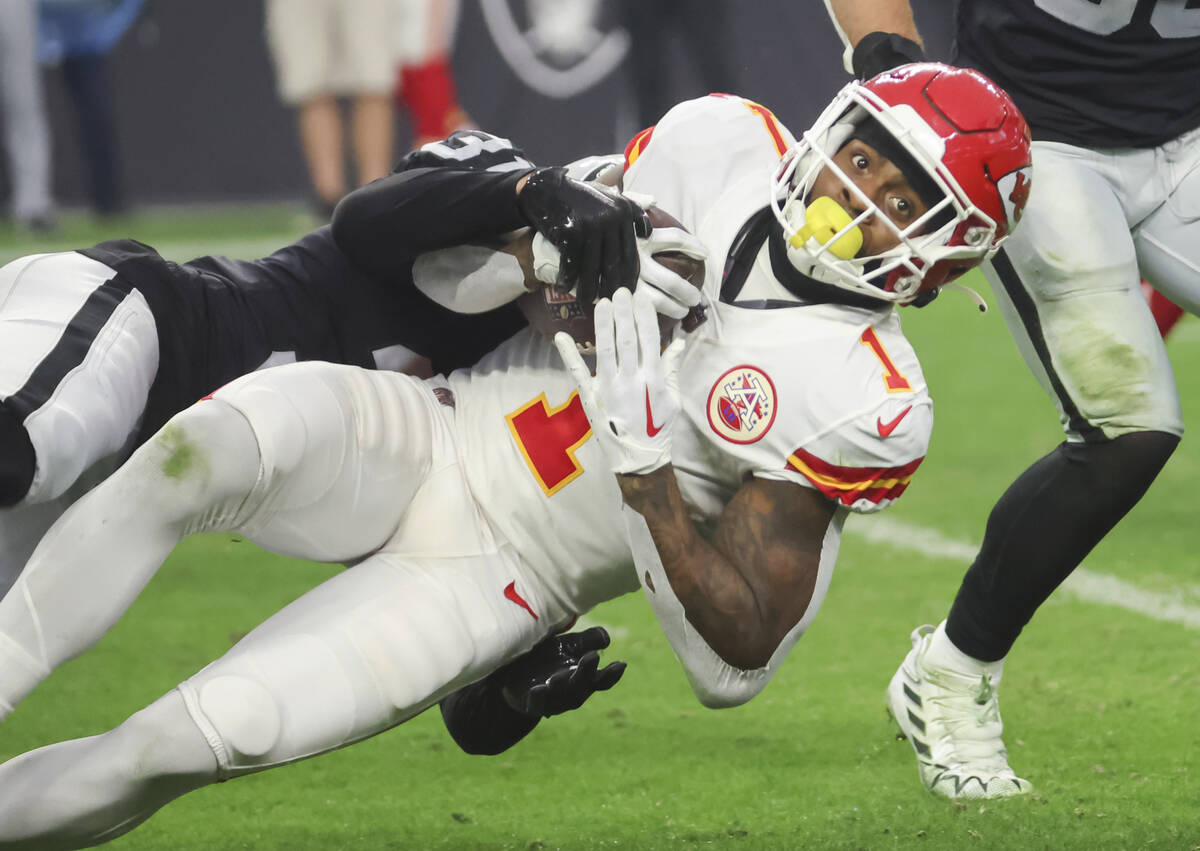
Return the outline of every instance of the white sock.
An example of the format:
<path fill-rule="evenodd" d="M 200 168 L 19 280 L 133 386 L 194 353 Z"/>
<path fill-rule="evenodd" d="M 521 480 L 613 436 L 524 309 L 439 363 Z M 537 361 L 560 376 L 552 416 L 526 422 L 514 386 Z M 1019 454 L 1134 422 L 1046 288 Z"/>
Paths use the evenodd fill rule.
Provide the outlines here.
<path fill-rule="evenodd" d="M 1002 675 L 1004 658 L 991 662 L 980 661 L 962 652 L 948 637 L 945 630 L 946 622 L 942 621 L 936 628 L 930 639 L 929 646 L 924 656 L 925 664 L 950 671 L 973 679 L 983 675 L 989 676 L 993 683 L 998 683 Z"/>

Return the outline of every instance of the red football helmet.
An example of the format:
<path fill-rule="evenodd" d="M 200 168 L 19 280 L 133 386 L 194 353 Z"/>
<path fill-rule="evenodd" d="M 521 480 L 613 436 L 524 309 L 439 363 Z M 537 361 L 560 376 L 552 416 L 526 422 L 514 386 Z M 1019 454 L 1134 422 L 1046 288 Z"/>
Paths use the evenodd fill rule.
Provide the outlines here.
<path fill-rule="evenodd" d="M 1019 220 L 1031 183 L 1030 135 L 1025 121 L 1008 95 L 979 72 L 935 63 L 915 63 L 886 72 L 863 83 L 851 82 L 840 92 L 785 157 L 773 183 L 771 202 L 784 231 L 793 265 L 814 279 L 897 303 L 910 303 L 923 291 L 935 290 L 992 256 Z M 914 182 L 933 188 L 927 212 L 906 227 L 893 224 L 833 161 L 834 153 L 872 122 L 871 133 L 889 135 L 888 143 L 907 162 L 895 164 Z M 865 208 L 854 216 L 828 197 L 809 198 L 819 172 L 831 168 Z M 895 247 L 871 256 L 856 256 L 863 242 L 858 225 L 872 215 L 889 225 L 899 241 Z M 923 169 L 924 174 L 910 175 L 912 167 Z"/>

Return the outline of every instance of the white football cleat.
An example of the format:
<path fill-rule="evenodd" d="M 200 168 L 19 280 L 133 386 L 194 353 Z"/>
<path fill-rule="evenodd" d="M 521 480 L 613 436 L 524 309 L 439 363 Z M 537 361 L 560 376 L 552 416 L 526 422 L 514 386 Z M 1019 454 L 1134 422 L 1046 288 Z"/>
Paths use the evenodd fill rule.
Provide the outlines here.
<path fill-rule="evenodd" d="M 887 709 L 898 726 L 901 737 L 910 740 L 916 754 L 920 779 L 926 788 L 935 795 L 951 798 L 997 798 L 1023 794 L 1033 790 L 1029 782 L 1016 776 L 1008 764 L 996 691 L 1000 680 L 999 665 L 981 665 L 981 672 L 972 673 L 935 665 L 927 657 L 935 628 L 927 625 L 915 629 L 911 635 L 913 647 L 892 679 L 887 690 Z"/>

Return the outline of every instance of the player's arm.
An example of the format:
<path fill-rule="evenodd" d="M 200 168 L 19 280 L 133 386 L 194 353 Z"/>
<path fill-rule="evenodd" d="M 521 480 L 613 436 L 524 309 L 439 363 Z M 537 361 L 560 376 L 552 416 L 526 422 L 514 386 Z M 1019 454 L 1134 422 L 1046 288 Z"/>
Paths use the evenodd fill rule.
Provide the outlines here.
<path fill-rule="evenodd" d="M 843 63 L 846 70 L 863 79 L 868 78 L 898 65 L 924 59 L 924 49 L 909 0 L 825 0 L 830 17 L 845 48 Z"/>
<path fill-rule="evenodd" d="M 531 227 L 552 243 L 561 256 L 556 286 L 563 290 L 575 290 L 579 299 L 589 301 L 637 280 L 639 263 L 635 237 L 650 234 L 645 212 L 634 201 L 571 177 L 565 167 L 536 168 L 506 141 L 478 131 L 470 131 L 424 147 L 405 159 L 398 171 L 351 193 L 338 204 L 333 220 L 333 237 L 341 249 L 360 267 L 380 274 L 399 274 L 407 271 L 416 255 L 473 242 L 500 247 L 520 228 Z"/>
<path fill-rule="evenodd" d="M 649 537 L 641 536 L 644 552 L 635 547 L 635 559 L 652 575 L 647 590 L 651 597 L 664 592 L 652 578 L 657 571 L 669 581 L 670 589 L 697 634 L 724 663 L 746 672 L 767 667 L 789 634 L 800 624 L 813 601 L 823 557 L 831 556 L 824 543 L 835 511 L 833 503 L 817 491 L 791 482 L 752 478 L 742 486 L 725 509 L 710 543 L 698 533 L 681 495 L 671 465 L 646 474 L 617 477 L 626 505 L 642 517 Z"/>
<path fill-rule="evenodd" d="M 555 343 L 580 388 L 580 399 L 624 495 L 623 514 L 639 580 L 661 626 L 701 702 L 714 707 L 743 703 L 763 688 L 818 609 L 835 559 L 841 523 L 831 501 L 792 482 L 752 479 L 743 485 L 726 508 L 711 544 L 699 534 L 682 499 L 670 461 L 672 427 L 680 408 L 677 371 L 683 341 L 676 340 L 661 354 L 657 318 L 648 297 L 620 289 L 611 301 L 603 300 L 596 307 L 596 365 L 594 377 L 566 334 L 558 334 Z"/>
<path fill-rule="evenodd" d="M 517 186 L 526 171 L 475 171 L 449 167 L 418 167 L 384 177 L 350 193 L 337 205 L 332 222 L 332 234 L 337 245 L 355 265 L 372 273 L 391 276 L 407 274 L 416 255 L 466 243 L 498 243 L 528 224 L 518 205 Z"/>

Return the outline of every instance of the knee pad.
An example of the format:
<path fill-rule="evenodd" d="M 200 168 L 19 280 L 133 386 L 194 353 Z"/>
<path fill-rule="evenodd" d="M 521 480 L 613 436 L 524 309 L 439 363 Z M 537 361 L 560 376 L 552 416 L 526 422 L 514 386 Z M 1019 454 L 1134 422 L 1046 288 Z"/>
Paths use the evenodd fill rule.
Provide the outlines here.
<path fill-rule="evenodd" d="M 190 713 L 212 747 L 222 772 L 257 763 L 277 745 L 281 737 L 282 719 L 276 699 L 263 684 L 242 675 L 222 675 L 197 683 L 187 682 L 179 686 Z"/>
<path fill-rule="evenodd" d="M 36 454 L 29 435 L 20 418 L 4 401 L 0 401 L 0 507 L 10 507 L 22 501 L 27 495 L 36 470 Z"/>
<path fill-rule="evenodd" d="M 342 746 L 362 736 L 356 734 L 355 723 L 365 714 L 371 714 L 365 703 L 377 698 L 375 684 L 357 677 L 358 689 L 351 683 L 339 654 L 325 640 L 268 620 L 248 636 L 240 646 L 178 686 L 193 720 L 203 733 L 218 762 L 218 777 L 226 779 L 295 761 Z"/>

